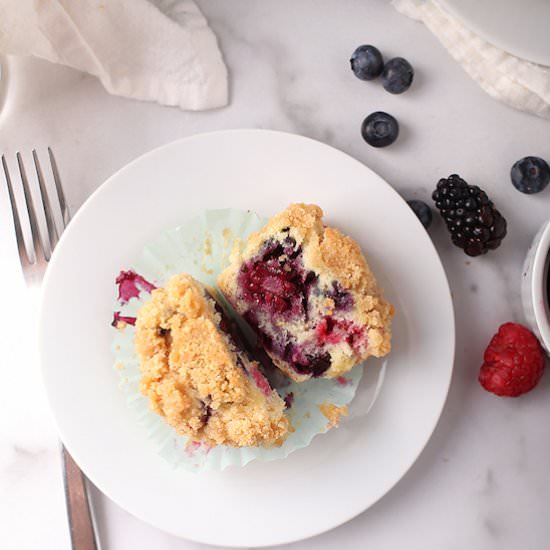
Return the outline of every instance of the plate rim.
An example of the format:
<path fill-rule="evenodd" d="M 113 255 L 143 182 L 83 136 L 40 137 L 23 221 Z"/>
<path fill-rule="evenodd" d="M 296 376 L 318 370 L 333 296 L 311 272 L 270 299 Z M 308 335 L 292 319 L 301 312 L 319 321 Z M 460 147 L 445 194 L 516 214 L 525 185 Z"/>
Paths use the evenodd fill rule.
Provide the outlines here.
<path fill-rule="evenodd" d="M 46 314 L 46 298 L 51 280 L 60 256 L 58 251 L 63 249 L 64 239 L 70 230 L 70 226 L 83 215 L 97 199 L 101 195 L 108 192 L 115 185 L 120 174 L 150 156 L 154 156 L 161 150 L 181 145 L 188 141 L 227 134 L 249 134 L 254 133 L 275 134 L 285 139 L 295 139 L 311 142 L 320 147 L 331 149 L 342 155 L 368 172 L 400 200 L 404 202 L 403 198 L 388 182 L 372 169 L 345 151 L 321 141 L 295 133 L 269 129 L 249 128 L 236 128 L 201 132 L 168 142 L 143 153 L 121 167 L 104 181 L 84 202 L 71 219 L 71 223 L 63 233 L 54 252 L 43 282 L 39 312 L 39 342 L 40 370 L 47 399 L 56 427 L 61 439 L 78 464 L 81 458 L 78 452 L 74 453 L 73 442 L 66 442 L 46 381 L 46 363 L 44 359 L 44 348 L 43 327 Z M 456 353 L 456 320 L 451 291 L 447 275 L 439 254 L 431 238 L 425 234 L 433 253 L 433 257 L 440 269 L 448 308 L 450 328 L 449 343 L 449 368 L 445 386 L 441 388 L 441 402 L 424 439 L 418 443 L 418 449 L 401 473 L 376 496 L 360 509 L 347 515 L 343 520 L 339 519 L 332 523 L 326 523 L 297 538 L 294 536 L 280 537 L 276 540 L 258 544 L 220 543 L 207 538 L 192 538 L 154 523 L 140 514 L 127 509 L 110 490 L 97 483 L 94 476 L 88 476 L 90 480 L 102 493 L 128 513 L 147 524 L 177 537 L 202 543 L 233 548 L 259 548 L 296 542 L 320 535 L 348 522 L 366 511 L 392 490 L 410 470 L 421 455 L 432 436 L 440 420 L 447 401 L 453 376 Z"/>

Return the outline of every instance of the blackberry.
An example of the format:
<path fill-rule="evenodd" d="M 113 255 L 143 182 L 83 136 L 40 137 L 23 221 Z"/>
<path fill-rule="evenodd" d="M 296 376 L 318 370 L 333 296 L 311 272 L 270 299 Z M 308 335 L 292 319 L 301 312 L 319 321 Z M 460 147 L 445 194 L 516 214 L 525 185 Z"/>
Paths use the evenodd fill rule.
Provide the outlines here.
<path fill-rule="evenodd" d="M 505 236 L 507 231 L 506 220 L 495 207 L 484 191 L 477 186 L 468 185 L 459 175 L 454 174 L 440 180 L 432 196 L 450 232 L 453 243 L 464 250 L 470 256 L 478 256 L 498 247 Z"/>

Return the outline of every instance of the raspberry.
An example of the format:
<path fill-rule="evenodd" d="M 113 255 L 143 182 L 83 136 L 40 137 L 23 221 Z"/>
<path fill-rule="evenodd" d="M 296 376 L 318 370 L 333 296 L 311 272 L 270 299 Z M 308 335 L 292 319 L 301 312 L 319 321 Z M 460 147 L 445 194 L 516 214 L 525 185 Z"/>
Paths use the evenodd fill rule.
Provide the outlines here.
<path fill-rule="evenodd" d="M 351 321 L 344 319 L 335 319 L 330 316 L 324 316 L 316 328 L 316 333 L 319 345 L 328 344 L 336 344 L 344 340 L 353 348 L 357 349 L 366 344 L 367 337 L 363 329 Z"/>
<path fill-rule="evenodd" d="M 241 269 L 240 282 L 246 300 L 255 303 L 261 309 L 275 315 L 285 314 L 292 316 L 304 314 L 308 291 L 308 274 L 304 272 L 300 247 L 296 247 L 296 241 L 289 236 L 282 242 L 274 241 L 269 243 L 262 252 L 259 258 L 249 262 Z"/>
<path fill-rule="evenodd" d="M 544 371 L 545 361 L 543 350 L 537 338 L 525 327 L 516 323 L 505 323 L 499 329 L 498 333 L 494 335 L 484 354 L 484 361 L 479 374 L 479 381 L 486 390 L 500 396 L 516 397 L 533 389 L 538 383 Z"/>

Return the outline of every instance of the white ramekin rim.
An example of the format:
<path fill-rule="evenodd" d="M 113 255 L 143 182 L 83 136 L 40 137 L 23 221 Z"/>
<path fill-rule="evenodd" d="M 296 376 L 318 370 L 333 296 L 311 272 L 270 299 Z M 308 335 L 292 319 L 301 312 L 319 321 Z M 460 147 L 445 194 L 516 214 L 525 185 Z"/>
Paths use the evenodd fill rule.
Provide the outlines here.
<path fill-rule="evenodd" d="M 548 263 L 550 262 L 550 221 L 547 221 L 545 226 L 540 235 L 539 241 L 535 248 L 532 263 L 532 271 L 530 295 L 536 324 L 540 333 L 542 341 L 546 348 L 550 350 L 550 305 L 548 304 L 547 287 L 547 278 L 549 275 Z"/>

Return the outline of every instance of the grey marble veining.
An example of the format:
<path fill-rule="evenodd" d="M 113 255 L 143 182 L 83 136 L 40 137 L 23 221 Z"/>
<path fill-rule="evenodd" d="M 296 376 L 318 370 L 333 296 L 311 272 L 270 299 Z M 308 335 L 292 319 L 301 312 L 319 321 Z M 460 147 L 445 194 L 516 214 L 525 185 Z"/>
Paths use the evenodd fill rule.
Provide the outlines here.
<path fill-rule="evenodd" d="M 455 172 L 485 189 L 508 220 L 510 232 L 500 249 L 482 258 L 468 258 L 452 245 L 440 219 L 429 231 L 448 275 L 456 310 L 457 332 L 456 366 L 448 401 L 436 431 L 415 466 L 391 492 L 367 512 L 323 536 L 288 546 L 297 550 L 325 550 L 368 547 L 374 550 L 416 549 L 545 550 L 550 531 L 546 515 L 550 498 L 550 477 L 548 473 L 550 409 L 550 377 L 544 377 L 539 388 L 521 400 L 503 400 L 483 392 L 476 380 L 484 348 L 500 323 L 510 320 L 522 321 L 519 286 L 523 257 L 538 227 L 550 214 L 550 192 L 535 196 L 520 195 L 509 182 L 509 168 L 518 158 L 530 154 L 550 158 L 550 122 L 509 109 L 491 99 L 476 86 L 423 26 L 397 14 L 384 0 L 283 0 L 212 2 L 201 0 L 201 6 L 218 36 L 231 74 L 231 106 L 207 113 L 190 113 L 108 96 L 94 78 L 27 58 L 10 63 L 10 87 L 7 104 L 0 114 L 0 151 L 12 155 L 19 149 L 55 147 L 72 209 L 76 210 L 95 188 L 121 166 L 147 150 L 183 136 L 222 128 L 261 127 L 300 133 L 328 143 L 358 158 L 386 179 L 403 197 L 427 200 L 438 179 Z M 0 548 L 10 550 L 57 550 L 68 547 L 56 435 L 40 385 L 38 369 L 9 369 L 2 365 L 5 386 L 11 389 L 0 403 Z M 93 492 L 106 550 L 199 549 L 205 546 L 173 538 L 131 517 L 97 492 Z M 374 43 L 389 57 L 403 54 L 416 67 L 415 85 L 405 94 L 395 97 L 385 92 L 379 82 L 364 83 L 353 77 L 347 60 L 354 48 L 361 43 Z M 359 137 L 362 119 L 374 110 L 386 110 L 398 118 L 402 130 L 398 142 L 383 151 L 370 148 Z M 6 315 L 0 317 L 1 335 L 16 335 L 19 330 Z M 5 190 L 0 188 L 0 221 L 7 217 Z M 13 244 L 0 240 L 0 255 L 14 253 Z M 13 311 L 19 327 L 25 325 L 25 317 Z M 9 356 L 14 365 L 21 360 L 19 352 Z M 343 194 L 346 183 L 334 181 Z"/>

